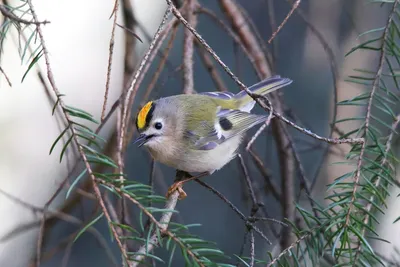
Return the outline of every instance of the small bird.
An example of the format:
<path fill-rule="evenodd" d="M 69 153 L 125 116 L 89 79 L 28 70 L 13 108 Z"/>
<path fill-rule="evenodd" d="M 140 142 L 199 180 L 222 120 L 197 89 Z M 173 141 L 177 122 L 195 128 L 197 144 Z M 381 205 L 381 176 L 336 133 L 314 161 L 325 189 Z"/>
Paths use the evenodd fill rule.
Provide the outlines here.
<path fill-rule="evenodd" d="M 171 96 L 148 102 L 140 109 L 136 118 L 136 126 L 140 135 L 134 142 L 140 146 L 144 145 L 156 161 L 175 168 L 178 174 L 188 178 L 177 181 L 169 188 L 167 196 L 176 190 L 180 192 L 180 199 L 187 196 L 182 187 L 184 182 L 209 174 L 220 169 L 235 157 L 245 132 L 254 126 L 266 121 L 268 115 L 258 115 L 250 113 L 256 103 L 244 90 L 236 94 L 229 92 L 207 92 L 189 95 L 183 94 Z M 253 94 L 264 95 L 290 84 L 292 80 L 278 76 L 272 76 L 248 88 Z M 192 176 L 188 173 L 200 173 L 200 175 Z"/>

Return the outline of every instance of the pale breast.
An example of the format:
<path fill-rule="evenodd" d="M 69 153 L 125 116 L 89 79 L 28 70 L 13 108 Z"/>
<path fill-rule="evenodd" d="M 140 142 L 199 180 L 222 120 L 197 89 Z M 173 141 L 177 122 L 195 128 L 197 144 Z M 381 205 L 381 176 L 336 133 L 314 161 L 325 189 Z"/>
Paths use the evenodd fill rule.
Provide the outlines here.
<path fill-rule="evenodd" d="M 178 165 L 176 164 L 175 168 L 189 172 L 213 172 L 220 169 L 233 159 L 236 155 L 238 147 L 242 139 L 242 136 L 236 136 L 219 145 L 215 148 L 211 150 L 191 150 L 184 154 L 179 155 Z"/>
<path fill-rule="evenodd" d="M 157 144 L 153 144 L 148 149 L 153 158 L 160 163 L 167 165 L 176 169 L 188 172 L 213 172 L 220 169 L 235 157 L 238 147 L 240 144 L 242 139 L 242 135 L 238 135 L 224 142 L 211 150 L 198 150 L 182 148 L 169 142 L 161 142 Z"/>

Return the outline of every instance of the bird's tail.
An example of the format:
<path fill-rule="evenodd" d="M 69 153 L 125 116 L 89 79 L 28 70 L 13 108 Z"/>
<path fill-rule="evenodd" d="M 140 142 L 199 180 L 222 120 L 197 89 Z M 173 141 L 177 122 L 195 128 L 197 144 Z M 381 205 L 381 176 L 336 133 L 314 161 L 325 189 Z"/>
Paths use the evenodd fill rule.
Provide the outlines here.
<path fill-rule="evenodd" d="M 265 79 L 258 83 L 253 85 L 248 88 L 252 93 L 259 95 L 265 95 L 277 90 L 292 83 L 292 80 L 286 78 L 282 78 L 279 76 L 273 76 Z M 240 109 L 241 111 L 250 112 L 255 105 L 255 101 L 248 95 L 246 91 L 242 90 L 242 91 L 235 95 L 234 97 L 239 103 Z"/>

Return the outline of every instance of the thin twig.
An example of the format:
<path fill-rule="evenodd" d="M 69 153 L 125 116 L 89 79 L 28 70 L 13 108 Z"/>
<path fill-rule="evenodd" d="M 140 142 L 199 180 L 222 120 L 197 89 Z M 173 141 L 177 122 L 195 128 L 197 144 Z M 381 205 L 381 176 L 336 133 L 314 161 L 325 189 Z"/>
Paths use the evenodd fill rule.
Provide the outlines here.
<path fill-rule="evenodd" d="M 386 43 L 389 33 L 389 27 L 391 23 L 396 12 L 396 8 L 400 0 L 395 0 L 391 11 L 388 18 L 384 32 L 382 38 L 382 44 L 381 48 L 378 68 L 373 82 L 372 89 L 370 94 L 368 103 L 366 116 L 364 130 L 364 135 L 367 135 L 368 133 L 372 111 L 372 104 L 376 91 L 379 87 L 380 80 L 382 75 L 386 52 Z M 354 178 L 354 185 L 351 200 L 346 216 L 345 227 L 348 227 L 350 223 L 350 218 L 354 207 L 354 203 L 356 199 L 356 194 L 361 174 L 361 170 L 363 159 L 367 144 L 367 142 L 362 142 L 359 157 L 357 163 L 357 167 L 356 172 Z M 359 254 L 357 252 L 356 256 Z"/>
<path fill-rule="evenodd" d="M 126 30 L 129 34 L 133 36 L 142 43 L 143 43 L 143 41 L 138 34 L 136 34 L 133 30 L 126 27 L 117 23 L 115 24 L 122 29 Z"/>
<path fill-rule="evenodd" d="M 152 222 L 156 225 L 162 234 L 164 234 L 168 236 L 172 239 L 180 246 L 187 251 L 187 252 L 199 266 L 204 267 L 204 265 L 192 251 L 186 247 L 184 243 L 174 234 L 167 229 L 170 220 L 173 213 L 172 211 L 164 212 L 159 222 L 154 217 L 141 203 L 119 188 L 113 184 L 107 183 L 102 180 L 96 180 L 100 183 L 105 184 L 117 192 L 125 197 L 139 208 L 144 214 L 150 218 Z M 155 248 L 159 242 L 157 234 L 156 234 L 151 237 L 150 243 L 148 242 L 138 250 L 143 250 L 147 253 Z M 171 194 L 166 203 L 165 208 L 169 210 L 174 210 L 180 193 L 177 191 Z M 138 266 L 139 262 L 144 259 L 145 255 L 141 254 L 134 257 L 134 261 L 130 267 Z"/>
<path fill-rule="evenodd" d="M 285 134 L 286 130 L 286 126 L 280 123 L 276 123 L 275 127 L 272 128 L 274 135 L 275 140 L 277 144 L 278 154 L 280 164 L 281 180 L 281 191 L 282 217 L 286 219 L 291 222 L 293 222 L 295 218 L 295 198 L 294 200 L 295 193 L 294 182 L 295 166 L 294 153 L 290 146 L 290 141 Z M 292 240 L 294 237 L 292 233 L 292 227 L 286 227 L 282 228 L 280 242 L 282 248 L 287 246 L 292 243 Z"/>
<path fill-rule="evenodd" d="M 334 131 L 338 128 L 334 124 L 335 120 L 336 122 L 338 105 L 336 105 L 338 97 L 338 81 L 339 77 L 337 65 L 335 57 L 333 50 L 328 43 L 321 32 L 310 22 L 300 7 L 297 7 L 296 12 L 299 16 L 304 22 L 310 30 L 317 38 L 321 44 L 324 50 L 328 57 L 332 76 L 334 93 L 333 94 L 333 103 L 334 103 L 333 107 L 332 122 L 330 125 L 330 129 L 329 138 L 332 138 Z M 325 159 L 329 152 L 329 145 L 327 144 L 318 164 L 314 175 L 311 184 L 311 192 L 314 187 L 321 170 L 322 170 L 322 166 Z M 293 0 L 286 0 L 292 4 L 293 4 Z M 339 134 L 342 136 L 343 134 Z"/>
<path fill-rule="evenodd" d="M 155 161 L 152 157 L 151 159 L 150 169 L 149 180 L 149 184 L 151 190 L 152 191 L 148 193 L 151 194 L 154 190 L 154 184 L 155 168 L 156 166 Z M 148 218 L 145 224 L 145 228 L 147 229 L 149 227 L 151 223 L 150 218 Z M 152 207 L 152 200 L 153 199 L 149 198 L 148 207 Z"/>
<path fill-rule="evenodd" d="M 122 189 L 125 183 L 124 170 L 124 166 L 125 151 L 123 147 L 117 146 L 117 150 L 115 155 L 117 162 L 117 167 L 115 171 L 120 174 L 119 181 Z M 127 214 L 127 209 L 125 209 L 126 201 L 123 197 L 117 200 L 118 208 L 118 215 L 115 215 L 114 218 L 111 216 L 117 222 L 121 224 L 126 224 L 126 218 L 128 218 Z M 120 139 L 123 135 L 120 131 L 121 129 L 122 119 L 121 119 L 123 111 L 122 106 L 117 114 L 116 132 L 117 134 L 117 143 L 119 143 Z M 126 231 L 123 229 L 116 229 L 122 237 Z M 124 249 L 127 249 L 127 242 L 123 241 Z M 109 205 L 110 215 L 112 213 L 113 207 L 110 207 L 113 205 Z M 110 201 L 105 200 L 106 203 Z"/>
<path fill-rule="evenodd" d="M 271 242 L 262 231 L 255 226 L 251 220 L 250 220 L 230 201 L 221 193 L 217 190 L 211 186 L 199 179 L 194 180 L 201 185 L 209 190 L 226 203 L 227 203 L 230 208 L 237 214 L 238 214 L 241 219 L 246 222 L 246 224 L 259 234 L 262 238 L 270 244 L 271 244 Z"/>
<path fill-rule="evenodd" d="M 3 15 L 5 17 L 13 21 L 27 25 L 45 25 L 49 23 L 51 22 L 46 20 L 44 21 L 29 21 L 21 18 L 15 15 L 4 5 L 0 4 L 0 11 Z"/>
<path fill-rule="evenodd" d="M 146 255 L 147 254 L 154 250 L 154 248 L 158 245 L 161 240 L 158 240 L 158 236 L 156 232 L 156 230 L 145 244 L 138 249 L 136 253 L 137 254 L 134 258 L 135 262 L 136 261 L 133 267 L 137 266 L 145 259 Z M 163 213 L 158 223 L 159 223 L 159 230 L 162 232 L 166 230 L 167 229 L 173 213 L 172 211 L 168 211 Z M 175 191 L 168 199 L 165 205 L 165 209 L 170 210 L 174 210 L 178 201 L 179 193 L 178 191 Z M 149 219 L 154 223 L 154 221 L 149 215 Z"/>
<path fill-rule="evenodd" d="M 242 220 L 246 221 L 246 217 L 236 206 L 221 193 L 217 190 L 203 181 L 199 179 L 197 179 L 194 181 L 200 184 L 200 185 L 204 187 L 210 191 L 214 194 L 229 206 L 235 213 L 239 215 L 239 216 Z"/>
<path fill-rule="evenodd" d="M 83 160 L 88 173 L 92 180 L 93 188 L 96 196 L 109 223 L 109 226 L 126 261 L 129 262 L 129 259 L 125 250 L 124 249 L 120 239 L 113 225 L 109 214 L 106 208 L 103 200 L 101 194 L 99 187 L 96 183 L 96 179 L 92 171 L 92 170 L 82 146 L 80 144 L 75 131 L 74 127 L 69 127 L 72 134 L 74 142 L 77 146 L 80 154 Z M 65 109 L 65 105 L 63 99 L 60 97 L 61 93 L 56 85 L 53 73 L 51 67 L 50 63 L 49 54 L 44 38 L 43 33 L 40 26 L 41 24 L 37 23 L 36 26 L 37 30 L 43 50 L 43 54 L 44 56 L 47 69 L 47 76 L 51 86 L 54 92 L 58 99 L 58 104 L 62 107 L 62 111 L 65 118 L 69 123 L 71 120 L 68 114 Z M 39 21 L 36 14 L 34 7 L 31 0 L 27 0 L 30 9 L 32 14 L 33 20 L 37 22 Z"/>
<path fill-rule="evenodd" d="M 200 46 L 198 41 L 197 38 L 195 44 L 196 46 L 199 54 L 206 69 L 209 73 L 212 79 L 217 90 L 222 92 L 227 91 L 227 89 L 225 85 L 223 80 L 219 74 L 217 69 L 215 67 L 210 57 L 206 52 L 203 47 Z"/>
<path fill-rule="evenodd" d="M 248 152 L 252 145 L 262 132 L 269 126 L 271 121 L 273 117 L 273 109 L 271 105 L 271 110 L 269 115 L 268 115 L 267 119 L 263 125 L 262 123 L 262 125 L 252 137 L 246 146 L 246 152 L 247 150 Z"/>
<path fill-rule="evenodd" d="M 249 176 L 248 171 L 245 165 L 245 163 L 241 154 L 237 154 L 237 155 L 239 159 L 240 165 L 244 175 L 252 202 L 253 207 L 252 210 L 253 210 L 255 206 L 257 206 L 258 201 L 257 201 L 252 184 L 251 180 Z M 253 216 L 254 216 L 254 214 L 250 215 Z M 253 214 L 253 211 L 252 212 Z"/>
<path fill-rule="evenodd" d="M 243 241 L 241 246 L 240 251 L 238 255 L 239 255 L 239 258 L 236 265 L 238 267 L 241 265 L 242 261 L 240 260 L 242 257 L 244 253 L 244 249 L 247 242 L 247 238 L 249 233 L 249 231 L 245 231 L 244 238 L 243 236 Z"/>
<path fill-rule="evenodd" d="M 194 78 L 193 69 L 194 61 L 193 63 L 194 49 L 194 35 L 186 28 L 184 31 L 183 57 L 183 92 L 186 94 L 192 94 L 194 89 Z M 188 22 L 194 29 L 197 24 L 197 16 L 194 12 L 197 5 L 197 0 L 187 0 L 186 10 L 187 10 L 186 14 Z"/>
<path fill-rule="evenodd" d="M 293 248 L 296 246 L 303 240 L 309 236 L 314 232 L 312 231 L 310 231 L 310 232 L 304 235 L 299 238 L 298 239 L 283 250 L 282 249 L 281 253 L 270 262 L 266 265 L 266 267 L 270 267 L 274 265 L 280 258 L 286 254 Z"/>
<path fill-rule="evenodd" d="M 387 164 L 388 160 L 388 155 L 392 147 L 392 143 L 396 130 L 400 123 L 400 114 L 396 116 L 396 120 L 393 122 L 390 134 L 386 143 L 386 145 L 383 159 L 382 159 L 380 164 L 381 166 L 385 166 Z M 376 197 L 377 196 L 373 194 L 369 199 L 368 203 L 365 209 L 365 217 L 363 221 L 364 226 L 365 225 L 369 225 L 369 221 L 372 207 Z M 374 183 L 375 188 L 378 188 L 383 178 L 379 175 Z M 358 248 L 357 252 L 356 253 L 356 260 L 361 251 L 361 239 L 359 239 L 357 244 Z M 361 235 L 364 236 L 366 229 L 363 225 Z"/>
<path fill-rule="evenodd" d="M 268 189 L 271 193 L 274 198 L 279 202 L 281 201 L 281 196 L 275 184 L 271 181 L 272 179 L 271 175 L 267 169 L 265 167 L 262 161 L 258 156 L 254 150 L 253 148 L 248 151 L 252 158 L 257 168 L 261 174 L 264 178 Z"/>
<path fill-rule="evenodd" d="M 143 79 L 144 75 L 147 71 L 150 65 L 146 63 L 152 62 L 155 56 L 167 34 L 174 23 L 172 20 L 165 31 L 163 31 L 163 28 L 169 15 L 170 11 L 167 10 L 159 27 L 153 39 L 147 52 L 142 60 L 138 69 L 132 77 L 132 81 L 126 95 L 124 95 L 125 100 L 120 112 L 120 124 L 117 129 L 118 133 L 118 138 L 117 155 L 118 161 L 119 171 L 122 175 L 124 164 L 123 160 L 124 156 L 123 155 L 125 150 L 123 146 L 128 144 L 125 142 L 126 134 L 126 124 L 129 117 L 131 117 L 127 115 L 130 114 L 132 104 L 139 86 Z M 125 201 L 122 197 L 120 205 L 121 209 L 121 221 L 124 222 L 125 218 L 124 213 Z M 131 137 L 132 132 L 129 132 L 129 133 Z M 123 177 L 121 174 L 121 179 Z"/>
<path fill-rule="evenodd" d="M 115 0 L 114 8 L 112 14 L 114 17 L 109 45 L 109 53 L 108 62 L 107 73 L 105 91 L 104 98 L 101 115 L 101 121 L 103 121 L 105 117 L 106 107 L 107 109 L 107 103 L 111 77 L 112 65 L 114 48 L 115 38 L 115 31 L 117 23 L 118 15 L 119 4 L 119 0 Z"/>
<path fill-rule="evenodd" d="M 268 13 L 269 23 L 271 27 L 271 31 L 274 32 L 276 31 L 277 27 L 276 19 L 275 15 L 275 11 L 274 0 L 265 0 L 267 1 L 267 5 Z M 276 59 L 278 52 L 278 43 L 275 38 L 275 40 L 272 44 L 272 52 L 271 59 L 272 65 L 275 65 Z"/>
<path fill-rule="evenodd" d="M 257 69 L 255 67 L 254 69 L 256 59 L 248 48 L 242 41 L 236 33 L 222 20 L 218 17 L 219 16 L 209 9 L 203 7 L 199 7 L 196 11 L 200 13 L 208 16 L 213 20 L 215 21 L 218 26 L 219 26 L 233 39 L 234 43 L 235 53 L 238 58 L 239 54 L 236 50 L 237 50 L 237 47 L 240 47 L 245 55 L 249 60 L 253 68 L 257 75 L 259 74 Z M 238 59 L 234 60 L 238 63 L 240 63 Z M 242 22 L 241 20 L 240 24 L 244 23 L 244 21 Z M 206 49 L 209 53 L 211 53 L 210 51 Z M 237 67 L 237 71 L 239 71 L 239 68 Z M 203 46 L 204 44 L 200 42 Z M 212 56 L 215 58 L 213 54 Z M 220 62 L 216 61 L 220 64 Z"/>
<path fill-rule="evenodd" d="M 10 80 L 6 74 L 1 66 L 0 67 L 0 72 L 2 73 L 6 80 L 9 86 L 12 87 L 12 84 Z"/>
<path fill-rule="evenodd" d="M 269 110 L 269 107 L 262 103 L 258 98 L 262 98 L 262 96 L 257 96 L 253 94 L 248 89 L 238 78 L 230 69 L 220 58 L 215 52 L 208 44 L 200 34 L 198 34 L 196 30 L 190 26 L 177 8 L 173 6 L 171 0 L 166 0 L 169 6 L 171 7 L 174 14 L 182 23 L 186 27 L 191 31 L 203 46 L 222 67 L 229 76 L 238 84 L 241 89 L 245 91 L 259 104 L 265 109 Z M 346 143 L 355 144 L 364 142 L 364 138 L 346 138 L 342 139 L 336 138 L 326 138 L 318 135 L 305 128 L 300 127 L 279 113 L 274 110 L 273 114 L 281 120 L 293 127 L 297 130 L 318 140 L 333 144 L 341 144 Z"/>
<path fill-rule="evenodd" d="M 272 35 L 268 41 L 268 43 L 271 43 L 272 41 L 286 23 L 290 17 L 299 5 L 301 1 L 302 0 L 297 0 L 293 5 L 290 11 L 283 21 L 278 27 L 277 29 Z"/>
<path fill-rule="evenodd" d="M 55 210 L 51 210 L 36 206 L 30 203 L 28 203 L 0 189 L 0 194 L 4 195 L 5 196 L 11 200 L 30 210 L 35 213 L 47 214 L 50 217 L 55 217 L 66 222 L 76 225 L 82 226 L 83 222 L 79 219 L 67 213 L 61 211 Z M 2 242 L 4 242 L 11 238 L 15 237 L 15 233 L 19 231 L 12 231 L 14 232 L 7 234 L 9 235 L 3 236 L 0 240 Z M 100 236 L 101 238 L 101 234 L 93 227 L 89 227 L 87 230 L 91 233 L 98 237 Z M 32 225 L 37 226 L 37 222 Z M 29 229 L 28 227 L 24 227 L 25 229 Z M 41 223 L 40 221 L 39 224 Z"/>
<path fill-rule="evenodd" d="M 172 48 L 178 31 L 178 27 L 177 27 L 179 24 L 177 20 L 176 20 L 174 24 L 172 26 L 172 31 L 170 37 L 170 38 L 164 51 L 161 55 L 160 63 L 158 65 L 156 70 L 153 75 L 153 77 L 151 81 L 147 87 L 143 97 L 142 103 L 148 100 L 150 94 L 154 88 L 168 59 L 169 54 Z M 167 31 L 165 31 L 165 35 L 167 35 Z"/>
<path fill-rule="evenodd" d="M 300 182 L 301 188 L 305 190 L 306 195 L 312 208 L 314 214 L 316 218 L 319 218 L 318 214 L 314 201 L 311 197 L 311 190 L 309 182 L 309 179 L 307 178 L 305 170 L 303 165 L 302 164 L 297 150 L 292 137 L 289 132 L 288 129 L 284 128 L 283 131 L 288 141 L 292 151 L 293 151 L 293 156 L 300 174 Z M 298 197 L 296 202 L 298 202 L 298 200 L 300 196 L 301 191 L 299 191 Z"/>
<path fill-rule="evenodd" d="M 295 195 L 294 185 L 295 181 L 295 172 L 293 151 L 290 146 L 290 141 L 284 133 L 287 131 L 287 126 L 281 120 L 273 120 L 272 127 L 279 154 L 279 160 L 281 173 L 282 189 L 282 199 L 283 217 L 290 221 L 294 221 L 295 215 L 294 197 Z M 254 59 L 254 66 L 260 79 L 264 79 L 272 75 L 272 70 L 255 35 L 252 31 L 234 0 L 219 0 L 221 6 L 237 33 L 239 37 Z M 267 96 L 261 97 L 269 104 L 263 103 L 263 107 L 268 106 L 270 113 L 269 117 L 273 116 L 275 110 L 280 113 L 284 113 L 284 107 L 277 91 L 271 94 L 271 102 Z M 281 242 L 281 246 L 285 247 L 292 243 L 293 236 L 291 232 L 291 227 L 282 228 Z"/>
<path fill-rule="evenodd" d="M 250 267 L 253 267 L 254 266 L 255 258 L 255 240 L 253 231 L 250 230 Z"/>
<path fill-rule="evenodd" d="M 165 13 L 162 21 L 156 32 L 154 37 L 150 45 L 148 50 L 142 60 L 137 71 L 135 73 L 125 96 L 123 103 L 123 109 L 121 123 L 121 136 L 119 139 L 118 146 L 122 149 L 124 142 L 125 135 L 126 129 L 128 110 L 130 110 L 130 103 L 132 102 L 138 88 L 136 84 L 140 75 L 141 75 L 142 71 L 146 64 L 156 44 L 164 26 L 170 13 L 170 8 L 168 8 Z"/>
<path fill-rule="evenodd" d="M 364 138 L 341 138 L 343 139 L 337 138 L 331 138 L 323 137 L 317 134 L 316 134 L 309 130 L 305 128 L 299 126 L 295 123 L 283 116 L 279 113 L 273 110 L 273 114 L 278 118 L 302 133 L 310 136 L 318 140 L 331 144 L 335 144 L 335 145 L 348 143 L 351 144 L 360 144 L 364 143 Z"/>
<path fill-rule="evenodd" d="M 273 73 L 274 71 L 275 73 L 275 68 L 274 61 L 270 59 L 274 58 L 273 57 L 270 52 L 266 45 L 266 43 L 262 37 L 257 27 L 254 22 L 253 18 L 249 15 L 247 11 L 241 4 L 241 3 L 236 0 L 235 1 L 237 7 L 240 11 L 243 17 L 251 30 L 255 36 L 260 47 Z"/>
<path fill-rule="evenodd" d="M 238 5 L 234 0 L 219 0 L 222 9 L 227 16 L 232 25 L 234 30 L 239 38 L 241 42 L 248 52 L 251 59 L 251 62 L 255 69 L 259 78 L 262 79 L 272 76 L 272 71 L 269 63 L 266 58 L 262 49 L 255 35 L 252 31 Z"/>
<path fill-rule="evenodd" d="M 139 26 L 140 27 L 139 23 L 137 22 L 135 18 L 131 0 L 122 0 L 122 15 L 124 23 L 124 29 L 127 31 L 125 35 L 125 45 L 124 68 L 124 74 L 123 85 L 128 84 L 129 79 L 132 75 L 135 70 L 135 66 L 137 62 L 137 57 L 135 47 L 136 49 L 136 40 L 142 41 L 140 37 L 135 33 L 135 29 Z M 127 88 L 124 87 L 123 94 L 125 93 Z M 117 25 L 121 27 L 118 23 Z"/>
<path fill-rule="evenodd" d="M 141 85 L 146 73 L 148 73 L 150 66 L 157 54 L 169 32 L 171 31 L 172 27 L 175 27 L 177 19 L 174 16 L 171 20 L 163 30 L 161 30 L 158 36 L 158 40 L 155 44 L 151 51 L 149 49 L 150 54 L 146 60 L 146 54 L 142 61 L 144 67 L 141 69 L 141 65 L 135 74 L 130 79 L 128 84 L 132 84 L 129 87 L 130 89 L 133 84 L 135 84 L 133 87 L 132 93 L 127 100 L 129 104 L 124 103 L 124 107 L 132 107 L 135 97 L 140 85 Z M 136 127 L 128 127 L 124 127 L 128 132 L 125 136 L 124 134 L 124 139 L 123 143 L 126 147 L 129 141 L 136 129 Z M 126 119 L 131 123 L 131 108 L 129 108 L 127 112 Z M 147 89 L 146 95 L 151 92 Z M 161 24 L 165 24 L 164 20 Z M 136 73 L 139 72 L 139 74 Z"/>
<path fill-rule="evenodd" d="M 71 238 L 70 242 L 67 245 L 65 249 L 64 255 L 61 261 L 61 267 L 67 267 L 68 262 L 71 254 L 73 245 L 74 244 L 73 240 L 75 240 Z"/>

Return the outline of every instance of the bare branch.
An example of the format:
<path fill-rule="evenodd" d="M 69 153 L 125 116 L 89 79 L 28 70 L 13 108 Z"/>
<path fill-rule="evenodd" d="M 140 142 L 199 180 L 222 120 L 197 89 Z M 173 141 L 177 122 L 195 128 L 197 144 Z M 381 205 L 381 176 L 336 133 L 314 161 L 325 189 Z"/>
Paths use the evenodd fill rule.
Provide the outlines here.
<path fill-rule="evenodd" d="M 124 98 L 123 105 L 122 115 L 121 120 L 121 135 L 119 139 L 118 146 L 121 151 L 124 143 L 125 134 L 127 126 L 126 126 L 128 119 L 127 120 L 128 111 L 130 108 L 130 103 L 132 103 L 134 97 L 135 97 L 138 87 L 136 84 L 140 75 L 141 75 L 142 71 L 146 64 L 158 40 L 170 13 L 170 8 L 168 8 L 165 13 L 162 21 L 160 25 L 155 34 L 154 38 L 150 44 L 149 48 L 141 62 L 138 69 L 135 73 L 126 94 Z"/>
<path fill-rule="evenodd" d="M 4 5 L 0 4 L 0 11 L 3 15 L 5 17 L 13 21 L 27 25 L 44 25 L 50 23 L 50 22 L 46 20 L 44 21 L 29 21 L 21 18 L 15 15 Z"/>
<path fill-rule="evenodd" d="M 154 248 L 158 246 L 160 241 L 156 233 L 153 233 L 148 242 L 139 248 L 139 250 L 135 253 L 139 254 L 133 259 L 137 262 L 132 266 L 137 266 L 144 260 L 146 253 L 149 253 L 154 250 Z M 159 221 L 160 228 L 159 226 L 159 228 L 161 232 L 163 232 L 167 229 L 173 213 L 174 212 L 170 211 L 168 212 L 164 212 L 161 217 Z M 168 199 L 165 205 L 165 209 L 170 210 L 174 210 L 178 201 L 179 193 L 178 191 L 175 191 Z M 150 216 L 149 219 L 151 220 Z"/>
<path fill-rule="evenodd" d="M 198 40 L 196 39 L 195 45 L 197 46 L 199 54 L 206 69 L 209 73 L 212 79 L 217 90 L 222 92 L 227 90 L 223 80 L 219 74 L 213 63 L 213 62 L 210 57 L 206 52 L 199 44 Z"/>
<path fill-rule="evenodd" d="M 4 76 L 9 86 L 12 87 L 12 84 L 10 80 L 6 74 L 1 66 L 0 67 L 0 71 Z"/>
<path fill-rule="evenodd" d="M 185 94 L 192 94 L 194 90 L 193 64 L 194 48 L 194 35 L 186 28 L 184 31 L 183 57 L 183 90 Z M 188 22 L 194 29 L 197 24 L 197 16 L 194 12 L 197 5 L 197 0 L 188 0 L 186 8 L 187 12 L 186 13 Z"/>
<path fill-rule="evenodd" d="M 302 0 L 297 0 L 292 7 L 290 11 L 283 21 L 278 27 L 277 29 L 272 35 L 268 41 L 268 43 L 271 43 L 272 41 L 279 32 L 283 27 L 286 23 L 295 10 L 299 5 L 301 1 Z"/>
<path fill-rule="evenodd" d="M 312 234 L 312 231 L 310 231 L 310 232 L 304 235 L 299 238 L 289 246 L 283 250 L 282 250 L 280 254 L 270 262 L 268 263 L 266 267 L 270 267 L 274 265 L 279 259 L 287 253 L 293 248 L 297 246 L 300 242 Z"/>
<path fill-rule="evenodd" d="M 96 183 L 96 179 L 92 171 L 91 167 L 83 150 L 83 148 L 79 142 L 74 127 L 69 127 L 70 131 L 71 131 L 74 142 L 77 146 L 80 154 L 83 160 L 88 173 L 92 180 L 93 187 L 95 194 L 106 217 L 112 232 L 122 253 L 125 260 L 129 263 L 129 259 L 126 252 L 123 247 L 122 243 L 112 223 L 112 221 L 103 201 L 99 187 Z M 40 23 L 36 23 L 37 30 L 43 50 L 43 52 L 47 69 L 47 76 L 51 86 L 56 96 L 57 96 L 59 105 L 62 107 L 62 111 L 65 118 L 69 123 L 71 121 L 69 115 L 66 111 L 64 102 L 60 96 L 60 91 L 56 85 L 53 73 L 51 67 L 50 63 L 49 54 L 40 25 Z M 34 7 L 31 0 L 27 0 L 30 9 L 32 14 L 33 20 L 37 22 L 39 21 L 36 14 Z"/>
<path fill-rule="evenodd" d="M 400 0 L 395 0 L 390 14 L 389 15 L 382 38 L 382 44 L 381 48 L 378 68 L 373 82 L 372 89 L 370 94 L 368 103 L 364 129 L 364 135 L 367 135 L 370 126 L 370 122 L 372 111 L 372 103 L 376 92 L 379 87 L 380 80 L 382 75 L 386 52 L 386 42 L 389 37 L 389 27 L 392 22 L 393 18 L 396 13 L 396 8 Z M 361 169 L 364 155 L 366 148 L 367 142 L 362 142 L 359 157 L 357 163 L 357 167 L 354 178 L 354 184 L 351 201 L 346 215 L 345 227 L 349 226 L 350 220 L 351 215 L 354 207 L 354 203 L 356 199 L 356 194 L 361 174 Z M 358 253 L 355 255 L 358 256 Z"/>
<path fill-rule="evenodd" d="M 118 15 L 119 4 L 119 0 L 115 0 L 114 8 L 112 14 L 114 17 L 112 28 L 110 41 L 109 46 L 109 54 L 107 71 L 106 86 L 105 90 L 104 99 L 101 115 L 101 121 L 105 120 L 104 119 L 107 106 L 108 95 L 109 91 L 111 77 L 112 65 L 113 56 L 115 39 L 115 31 L 117 23 Z"/>

